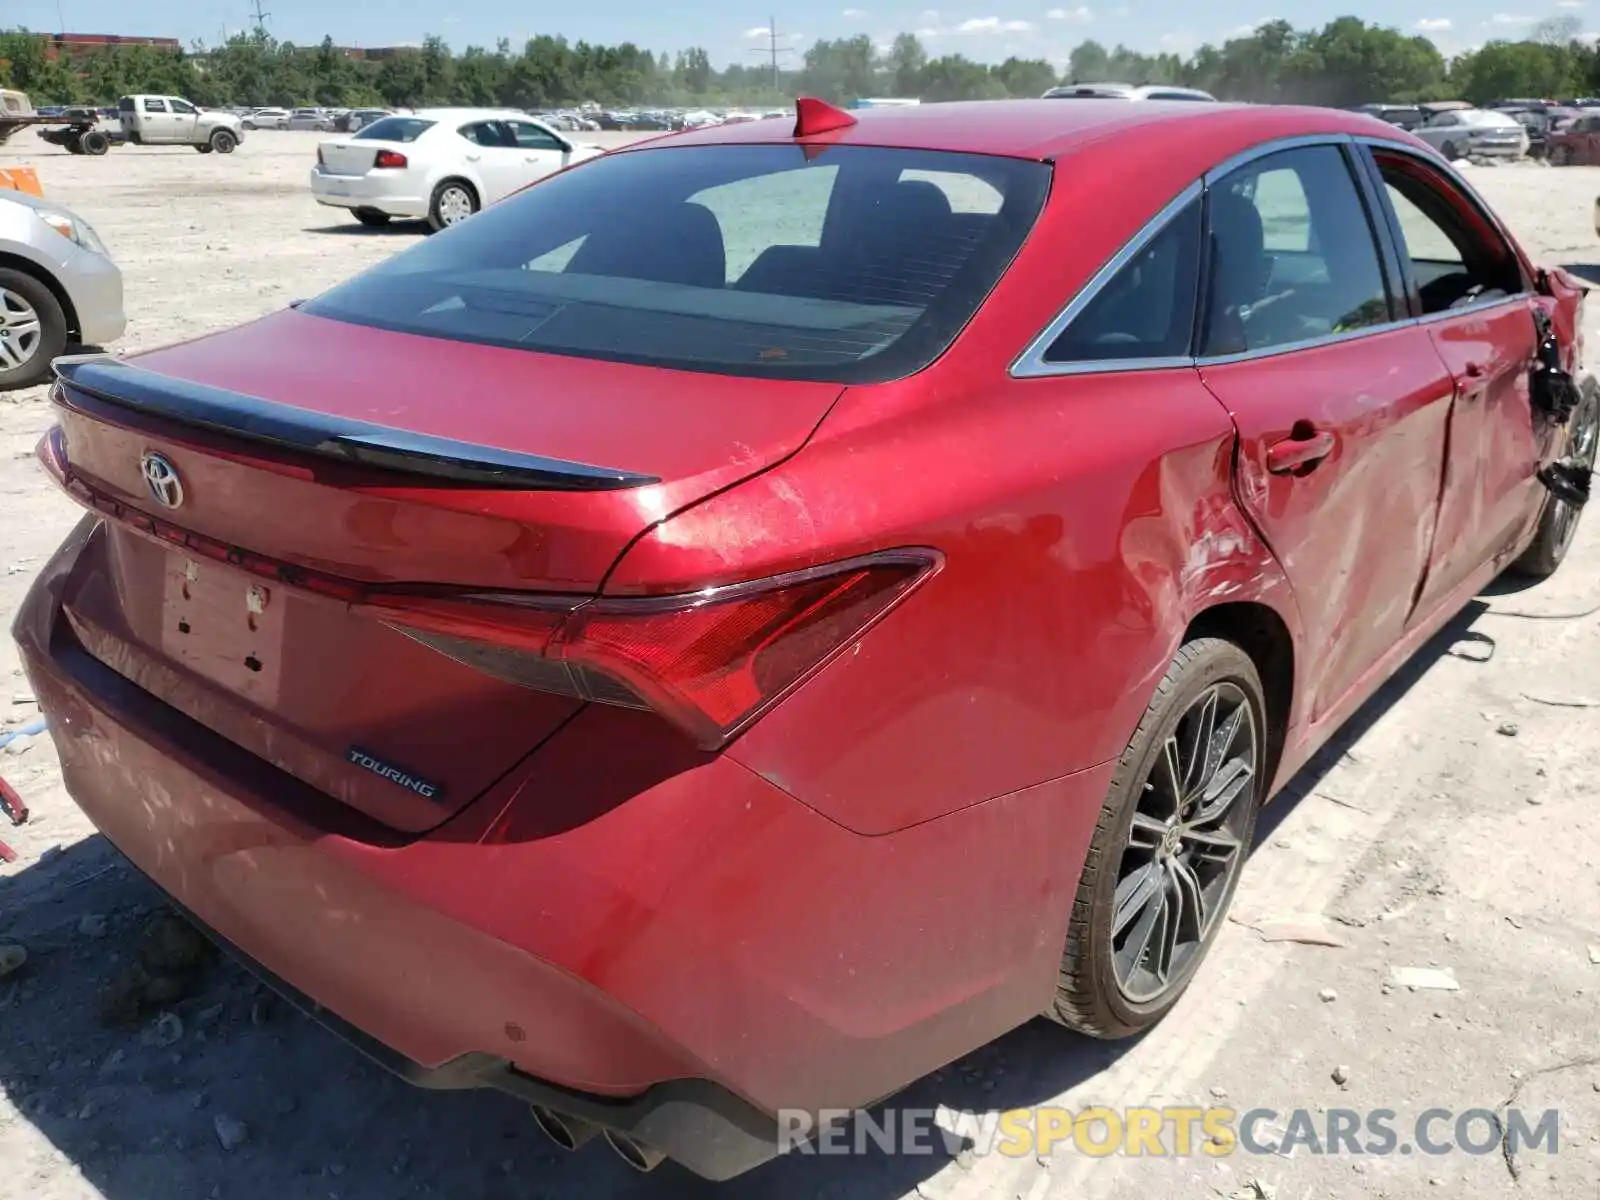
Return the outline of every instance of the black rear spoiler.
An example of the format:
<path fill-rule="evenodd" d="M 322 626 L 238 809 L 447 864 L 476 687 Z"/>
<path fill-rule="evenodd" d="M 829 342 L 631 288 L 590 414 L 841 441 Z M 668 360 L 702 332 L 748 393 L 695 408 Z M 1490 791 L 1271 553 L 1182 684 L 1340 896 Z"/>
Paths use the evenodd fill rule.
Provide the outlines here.
<path fill-rule="evenodd" d="M 334 416 L 160 374 L 106 355 L 95 354 L 57 357 L 53 367 L 60 384 L 57 401 L 70 407 L 88 409 L 74 393 L 122 410 L 275 447 L 407 474 L 492 488 L 557 491 L 607 491 L 659 484 L 659 478 L 617 469 L 521 453 Z"/>

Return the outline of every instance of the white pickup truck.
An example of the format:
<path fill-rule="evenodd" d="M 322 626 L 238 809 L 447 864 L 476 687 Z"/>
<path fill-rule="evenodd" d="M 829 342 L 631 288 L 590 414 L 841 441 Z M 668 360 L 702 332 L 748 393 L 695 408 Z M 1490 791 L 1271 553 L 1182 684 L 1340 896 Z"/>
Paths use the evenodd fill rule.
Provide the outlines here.
<path fill-rule="evenodd" d="M 121 141 L 139 145 L 191 145 L 201 152 L 231 153 L 243 139 L 242 122 L 238 116 L 229 112 L 204 109 L 181 97 L 154 95 L 129 95 L 118 100 Z"/>

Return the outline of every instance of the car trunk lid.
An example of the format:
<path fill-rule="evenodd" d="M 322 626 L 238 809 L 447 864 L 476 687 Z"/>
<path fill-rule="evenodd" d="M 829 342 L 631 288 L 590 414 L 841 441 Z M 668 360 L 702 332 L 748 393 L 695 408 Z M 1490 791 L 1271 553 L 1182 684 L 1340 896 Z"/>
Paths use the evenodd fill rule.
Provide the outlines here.
<path fill-rule="evenodd" d="M 627 544 L 664 515 L 765 468 L 800 447 L 837 395 L 838 385 L 747 381 L 452 342 L 350 325 L 288 311 L 234 331 L 120 362 L 68 359 L 62 366 L 55 468 L 78 498 L 111 517 L 100 568 L 89 570 L 67 602 L 68 616 L 87 649 L 163 701 L 331 796 L 399 829 L 421 832 L 458 811 L 571 716 L 582 701 L 520 686 L 372 617 L 362 600 L 376 593 L 557 595 L 574 604 L 595 593 Z"/>
<path fill-rule="evenodd" d="M 404 144 L 374 139 L 343 139 L 326 141 L 320 144 L 321 157 L 325 170 L 337 174 L 361 176 L 373 168 L 377 153 L 381 150 L 389 150 L 403 155 L 406 151 Z"/>

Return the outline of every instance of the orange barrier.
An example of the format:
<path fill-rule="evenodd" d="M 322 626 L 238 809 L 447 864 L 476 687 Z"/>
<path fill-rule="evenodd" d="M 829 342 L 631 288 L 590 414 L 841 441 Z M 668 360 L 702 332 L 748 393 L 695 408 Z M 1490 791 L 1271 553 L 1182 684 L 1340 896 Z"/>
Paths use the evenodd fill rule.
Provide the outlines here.
<path fill-rule="evenodd" d="M 34 168 L 29 166 L 20 167 L 0 167 L 0 189 L 18 190 L 42 198 L 43 191 Z"/>

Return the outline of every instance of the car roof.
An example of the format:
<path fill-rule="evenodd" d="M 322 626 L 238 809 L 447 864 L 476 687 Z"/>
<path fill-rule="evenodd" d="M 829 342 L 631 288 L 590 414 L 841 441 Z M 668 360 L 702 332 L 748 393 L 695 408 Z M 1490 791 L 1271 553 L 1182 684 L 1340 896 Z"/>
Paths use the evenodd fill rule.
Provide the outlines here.
<path fill-rule="evenodd" d="M 811 143 L 872 146 L 984 154 L 1049 161 L 1114 137 L 1121 152 L 1150 157 L 1172 155 L 1189 161 L 1197 151 L 1218 161 L 1255 144 L 1298 135 L 1346 133 L 1420 145 L 1418 140 L 1371 115 L 1324 108 L 1153 100 L 1134 104 L 1118 99 L 1080 99 L 1068 105 L 1052 99 L 962 102 L 857 110 L 854 125 L 807 139 Z M 793 142 L 793 121 L 788 117 L 690 130 L 623 147 L 623 152 L 652 147 Z"/>
<path fill-rule="evenodd" d="M 437 107 L 416 110 L 413 114 L 395 114 L 403 116 L 408 115 L 436 121 L 463 120 L 485 120 L 514 118 L 524 120 L 537 120 L 525 113 L 507 108 Z"/>

